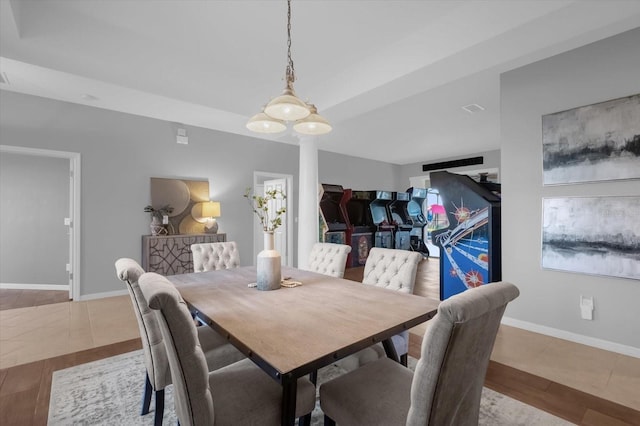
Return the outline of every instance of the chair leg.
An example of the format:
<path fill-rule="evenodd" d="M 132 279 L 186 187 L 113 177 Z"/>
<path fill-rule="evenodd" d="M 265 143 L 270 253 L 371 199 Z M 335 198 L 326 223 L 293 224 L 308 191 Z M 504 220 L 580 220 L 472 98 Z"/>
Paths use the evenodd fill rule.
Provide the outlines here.
<path fill-rule="evenodd" d="M 164 389 L 155 392 L 155 409 L 154 422 L 154 426 L 162 426 L 163 421 L 164 407 Z"/>
<path fill-rule="evenodd" d="M 311 422 L 311 413 L 308 414 L 299 418 L 298 425 L 301 426 L 310 426 Z"/>
<path fill-rule="evenodd" d="M 310 373 L 309 378 L 309 379 L 314 386 L 318 385 L 317 384 L 317 374 L 318 374 L 317 369 Z"/>
<path fill-rule="evenodd" d="M 325 414 L 324 417 L 324 426 L 336 426 L 336 424 L 334 420 L 329 417 Z"/>
<path fill-rule="evenodd" d="M 153 390 L 149 379 L 148 372 L 146 375 L 142 406 L 141 415 L 145 415 L 149 413 L 151 398 Z"/>
<path fill-rule="evenodd" d="M 400 361 L 403 366 L 407 367 L 408 365 L 408 354 L 404 354 L 400 356 Z"/>

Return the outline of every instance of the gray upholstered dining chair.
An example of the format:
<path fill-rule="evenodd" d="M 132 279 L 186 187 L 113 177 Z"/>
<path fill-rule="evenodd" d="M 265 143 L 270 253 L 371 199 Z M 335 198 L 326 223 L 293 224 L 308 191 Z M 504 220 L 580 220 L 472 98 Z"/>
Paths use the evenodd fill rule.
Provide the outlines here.
<path fill-rule="evenodd" d="M 320 403 L 325 416 L 325 426 L 337 423 L 341 426 L 364 425 L 478 425 L 481 394 L 490 357 L 502 316 L 508 303 L 520 295 L 517 287 L 510 283 L 498 282 L 468 290 L 452 297 L 441 303 L 430 327 L 426 331 L 421 350 L 421 356 L 414 373 L 397 363 L 386 358 L 382 358 L 324 384 L 320 388 Z"/>
<path fill-rule="evenodd" d="M 191 245 L 191 249 L 193 258 L 194 272 L 200 272 L 212 270 L 228 269 L 240 267 L 240 255 L 236 244 L 233 240 L 229 242 L 201 243 Z"/>
<path fill-rule="evenodd" d="M 208 372 L 205 356 L 198 342 L 196 328 L 186 305 L 175 287 L 164 277 L 155 273 L 146 273 L 139 280 L 142 292 L 154 311 L 166 346 L 174 389 L 175 408 L 181 426 L 218 425 L 279 425 L 281 421 L 282 387 L 248 359 L 233 364 L 215 371 Z M 315 387 L 308 379 L 302 378 L 297 381 L 296 417 L 301 417 L 310 413 L 315 405 Z"/>
<path fill-rule="evenodd" d="M 340 278 L 344 276 L 347 258 L 352 249 L 349 245 L 329 243 L 315 243 L 309 257 L 308 270 L 322 274 Z"/>
<path fill-rule="evenodd" d="M 147 372 L 143 397 L 141 415 L 147 414 L 150 408 L 151 396 L 155 394 L 155 404 L 154 425 L 161 425 L 164 411 L 164 388 L 172 382 L 165 347 L 158 323 L 154 314 L 149 308 L 147 301 L 141 291 L 139 285 L 139 278 L 145 272 L 135 260 L 126 258 L 116 260 L 115 265 L 118 278 L 126 283 L 137 320 L 142 343 L 145 367 Z M 197 338 L 206 354 L 206 360 L 208 368 L 213 370 L 243 359 L 245 357 L 223 337 L 207 326 L 197 327 Z"/>

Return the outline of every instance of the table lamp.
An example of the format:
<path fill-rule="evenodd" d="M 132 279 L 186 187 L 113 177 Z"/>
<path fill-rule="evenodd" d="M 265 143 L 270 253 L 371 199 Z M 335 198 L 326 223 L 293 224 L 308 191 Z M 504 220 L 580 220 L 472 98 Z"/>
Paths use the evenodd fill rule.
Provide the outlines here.
<path fill-rule="evenodd" d="M 210 201 L 202 204 L 202 217 L 207 218 L 207 221 L 205 225 L 205 233 L 211 233 L 216 234 L 218 230 L 218 226 L 216 218 L 220 217 L 221 208 L 220 207 L 220 202 L 214 201 Z"/>

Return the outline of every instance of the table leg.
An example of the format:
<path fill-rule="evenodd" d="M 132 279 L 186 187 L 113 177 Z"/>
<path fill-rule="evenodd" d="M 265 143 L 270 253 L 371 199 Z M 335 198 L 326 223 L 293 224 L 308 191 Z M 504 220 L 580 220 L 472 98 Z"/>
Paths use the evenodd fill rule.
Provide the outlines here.
<path fill-rule="evenodd" d="M 389 358 L 397 362 L 400 362 L 394 345 L 391 338 L 382 341 L 383 347 L 388 358 Z"/>
<path fill-rule="evenodd" d="M 288 375 L 283 378 L 282 385 L 283 390 L 282 399 L 282 420 L 281 422 L 282 426 L 293 426 L 295 422 L 295 414 L 297 390 L 297 379 L 289 375 Z"/>

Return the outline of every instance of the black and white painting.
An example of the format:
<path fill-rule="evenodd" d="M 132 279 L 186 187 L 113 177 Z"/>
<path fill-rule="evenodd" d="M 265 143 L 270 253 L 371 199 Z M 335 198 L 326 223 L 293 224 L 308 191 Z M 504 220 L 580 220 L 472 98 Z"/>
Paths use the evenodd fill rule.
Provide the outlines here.
<path fill-rule="evenodd" d="M 547 198 L 543 199 L 542 256 L 542 268 L 635 279 L 640 279 L 640 197 L 635 196 L 627 197 L 587 197 Z"/>
<path fill-rule="evenodd" d="M 543 185 L 550 185 L 597 181 L 640 178 L 640 94 L 542 116 L 543 156 Z"/>

